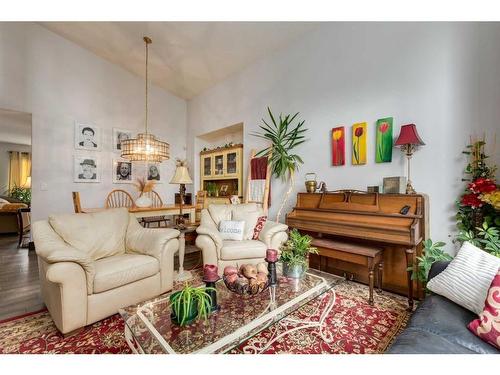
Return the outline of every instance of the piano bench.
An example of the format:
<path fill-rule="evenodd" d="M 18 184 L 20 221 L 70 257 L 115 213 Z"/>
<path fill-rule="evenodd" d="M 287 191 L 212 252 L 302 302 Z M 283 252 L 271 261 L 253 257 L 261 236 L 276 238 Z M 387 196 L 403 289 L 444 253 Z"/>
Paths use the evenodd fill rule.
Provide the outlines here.
<path fill-rule="evenodd" d="M 310 245 L 317 248 L 320 256 L 322 256 L 367 267 L 369 284 L 369 304 L 373 306 L 374 274 L 374 269 L 378 264 L 378 292 L 382 292 L 383 262 L 383 249 L 364 245 L 321 238 L 314 238 Z"/>

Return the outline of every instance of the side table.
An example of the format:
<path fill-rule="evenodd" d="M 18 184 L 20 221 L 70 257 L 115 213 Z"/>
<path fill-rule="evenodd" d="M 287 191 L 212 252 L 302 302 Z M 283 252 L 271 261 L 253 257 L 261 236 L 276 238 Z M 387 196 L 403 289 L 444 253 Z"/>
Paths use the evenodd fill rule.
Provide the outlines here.
<path fill-rule="evenodd" d="M 174 281 L 185 281 L 191 279 L 192 275 L 190 271 L 185 271 L 184 268 L 185 244 L 185 234 L 190 233 L 195 231 L 197 227 L 195 226 L 174 226 L 173 228 L 180 231 L 179 240 L 179 270 L 174 272 Z"/>

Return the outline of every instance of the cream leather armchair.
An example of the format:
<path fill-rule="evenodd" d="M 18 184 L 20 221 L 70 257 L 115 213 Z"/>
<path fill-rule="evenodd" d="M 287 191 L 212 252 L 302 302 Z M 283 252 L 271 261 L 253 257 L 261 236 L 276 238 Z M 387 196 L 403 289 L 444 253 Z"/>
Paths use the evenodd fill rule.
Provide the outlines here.
<path fill-rule="evenodd" d="M 253 203 L 248 204 L 232 205 L 209 205 L 208 209 L 203 209 L 201 213 L 200 225 L 197 229 L 198 235 L 196 241 L 196 246 L 202 250 L 204 264 L 212 264 L 217 265 L 219 274 L 222 275 L 224 267 L 228 265 L 254 264 L 264 261 L 267 248 L 279 249 L 282 244 L 287 241 L 288 237 L 287 232 L 287 225 L 267 220 L 257 240 L 248 239 L 253 232 L 253 226 L 257 217 L 262 216 L 262 211 L 258 205 Z M 248 220 L 249 227 L 245 230 L 250 234 L 245 239 L 240 241 L 234 240 L 223 240 L 219 232 L 218 227 L 221 220 L 241 220 L 245 221 L 246 218 L 245 228 Z"/>
<path fill-rule="evenodd" d="M 129 214 L 126 208 L 117 208 L 91 214 L 67 214 L 50 216 L 48 221 L 38 221 L 33 224 L 33 237 L 38 258 L 42 297 L 58 329 L 64 334 L 93 323 L 116 313 L 120 308 L 152 298 L 172 289 L 173 283 L 174 254 L 179 248 L 179 231 L 172 229 L 147 229 L 142 227 L 134 216 Z"/>

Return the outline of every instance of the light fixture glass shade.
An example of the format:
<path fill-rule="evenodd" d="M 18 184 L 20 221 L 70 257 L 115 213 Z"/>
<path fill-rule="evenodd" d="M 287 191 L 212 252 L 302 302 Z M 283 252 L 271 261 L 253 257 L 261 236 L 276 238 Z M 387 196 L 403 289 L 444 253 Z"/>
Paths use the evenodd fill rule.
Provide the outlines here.
<path fill-rule="evenodd" d="M 139 133 L 136 138 L 131 138 L 121 142 L 121 156 L 126 159 L 133 161 L 144 161 L 161 162 L 169 159 L 169 144 L 160 140 L 156 139 L 153 134 Z"/>
<path fill-rule="evenodd" d="M 188 170 L 186 166 L 177 166 L 175 173 L 171 181 L 169 182 L 172 184 L 191 184 L 193 183 L 189 175 L 189 174 Z"/>

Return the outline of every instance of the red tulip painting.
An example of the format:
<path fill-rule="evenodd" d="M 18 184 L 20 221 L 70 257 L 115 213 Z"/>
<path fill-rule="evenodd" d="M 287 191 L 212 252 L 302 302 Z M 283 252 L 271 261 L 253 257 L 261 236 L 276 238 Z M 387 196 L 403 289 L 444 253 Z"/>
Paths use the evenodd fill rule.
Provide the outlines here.
<path fill-rule="evenodd" d="M 343 126 L 332 129 L 332 166 L 340 166 L 345 164 L 345 131 Z"/>
<path fill-rule="evenodd" d="M 368 124 L 366 122 L 362 123 L 357 123 L 352 126 L 352 165 L 361 165 L 366 164 L 366 139 L 367 133 L 366 129 Z"/>
<path fill-rule="evenodd" d="M 377 120 L 376 131 L 376 163 L 392 162 L 393 136 L 393 120 L 392 116 L 387 118 Z"/>

